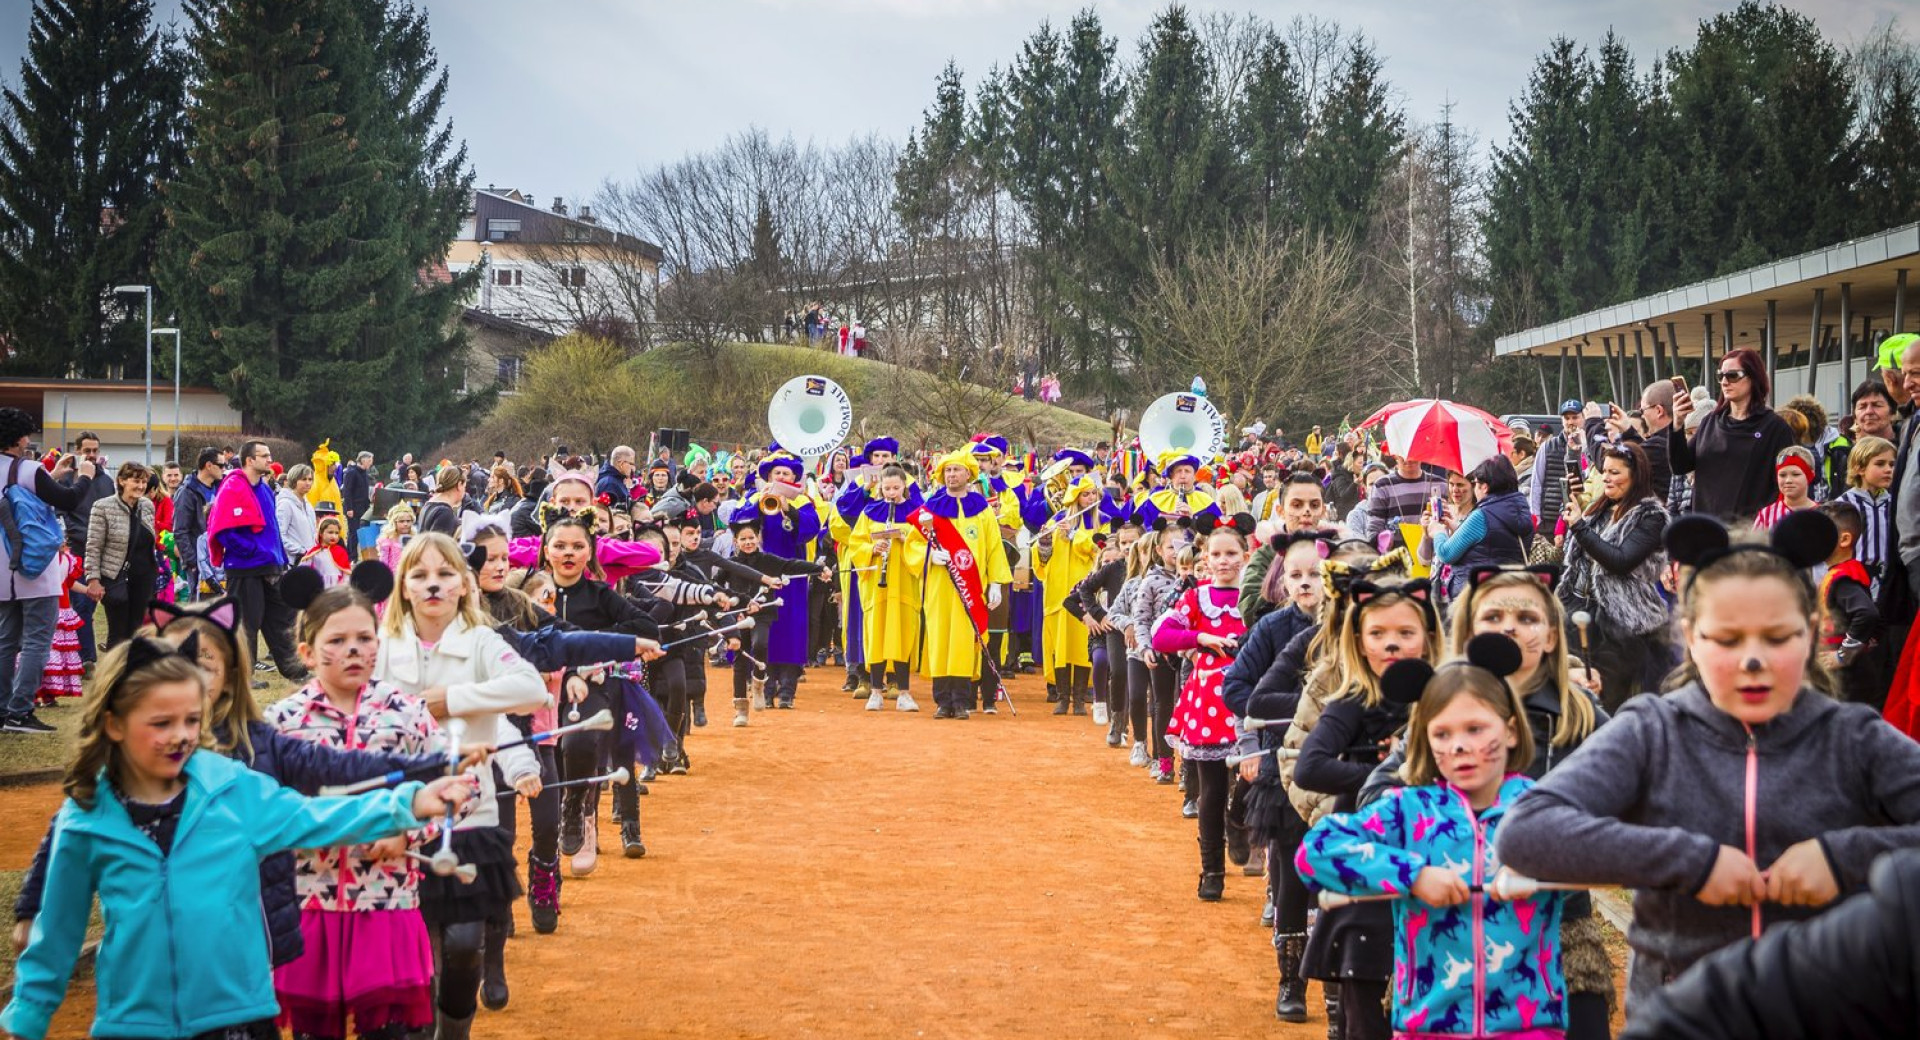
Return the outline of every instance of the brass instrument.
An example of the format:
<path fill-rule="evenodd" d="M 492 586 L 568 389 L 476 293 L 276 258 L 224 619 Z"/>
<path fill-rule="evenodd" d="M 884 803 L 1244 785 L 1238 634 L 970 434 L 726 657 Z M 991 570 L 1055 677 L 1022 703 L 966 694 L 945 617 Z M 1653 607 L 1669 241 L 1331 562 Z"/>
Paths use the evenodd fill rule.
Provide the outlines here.
<path fill-rule="evenodd" d="M 1071 485 L 1073 479 L 1069 471 L 1071 460 L 1061 459 L 1053 462 L 1041 470 L 1039 477 L 1039 484 L 1049 503 L 1057 502 Z"/>
<path fill-rule="evenodd" d="M 791 511 L 795 508 L 795 501 L 805 492 L 799 486 L 782 483 L 770 482 L 764 491 L 755 500 L 756 507 L 763 516 L 781 516 L 784 529 L 792 529 Z"/>

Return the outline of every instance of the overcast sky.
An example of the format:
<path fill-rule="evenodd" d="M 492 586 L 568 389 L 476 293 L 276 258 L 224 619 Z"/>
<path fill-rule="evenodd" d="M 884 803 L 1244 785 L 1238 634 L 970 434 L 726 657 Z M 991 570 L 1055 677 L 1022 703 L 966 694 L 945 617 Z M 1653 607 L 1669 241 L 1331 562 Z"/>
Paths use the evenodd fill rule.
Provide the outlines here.
<path fill-rule="evenodd" d="M 753 126 L 826 144 L 872 130 L 903 138 L 931 99 L 934 78 L 951 57 L 972 80 L 996 62 L 1006 67 L 1042 19 L 1063 29 L 1084 3 L 1022 0 L 425 0 L 439 53 L 452 78 L 446 113 L 469 146 L 478 182 L 530 189 L 542 202 L 590 195 L 604 180 L 708 148 L 731 132 Z M 1281 25 L 1300 14 L 1332 16 L 1372 37 L 1410 119 L 1429 122 L 1450 98 L 1458 121 L 1486 143 L 1504 138 L 1507 104 L 1524 88 L 1532 63 L 1555 34 L 1592 44 L 1613 26 L 1640 59 L 1690 42 L 1700 19 L 1737 6 L 1732 0 L 1364 0 L 1312 4 L 1299 0 L 1244 0 L 1238 3 L 1190 2 L 1191 11 L 1252 12 Z M 1814 16 L 1829 39 L 1845 48 L 1903 10 L 1913 34 L 1912 0 L 1788 0 L 1788 6 Z M 1162 0 L 1107 0 L 1094 5 L 1128 59 Z M 29 21 L 27 0 L 0 2 L 0 71 L 16 81 Z M 179 0 L 157 0 L 163 21 L 177 17 Z"/>

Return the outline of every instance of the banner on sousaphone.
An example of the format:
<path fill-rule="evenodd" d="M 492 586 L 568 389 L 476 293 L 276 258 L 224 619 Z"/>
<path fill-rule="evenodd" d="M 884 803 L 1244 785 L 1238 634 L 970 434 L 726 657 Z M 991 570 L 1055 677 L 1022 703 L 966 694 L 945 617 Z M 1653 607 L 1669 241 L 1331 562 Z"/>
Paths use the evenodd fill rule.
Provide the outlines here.
<path fill-rule="evenodd" d="M 852 411 L 849 396 L 836 382 L 823 376 L 803 375 L 789 380 L 773 395 L 768 408 L 768 425 L 774 440 L 785 450 L 806 459 L 818 458 L 831 452 L 843 442 L 852 428 Z"/>
<path fill-rule="evenodd" d="M 1147 461 L 1157 465 L 1160 457 L 1168 452 L 1190 453 L 1207 462 L 1223 454 L 1227 445 L 1226 421 L 1207 398 L 1188 392 L 1177 392 L 1164 395 L 1150 404 L 1142 414 L 1139 430 L 1140 445 Z"/>

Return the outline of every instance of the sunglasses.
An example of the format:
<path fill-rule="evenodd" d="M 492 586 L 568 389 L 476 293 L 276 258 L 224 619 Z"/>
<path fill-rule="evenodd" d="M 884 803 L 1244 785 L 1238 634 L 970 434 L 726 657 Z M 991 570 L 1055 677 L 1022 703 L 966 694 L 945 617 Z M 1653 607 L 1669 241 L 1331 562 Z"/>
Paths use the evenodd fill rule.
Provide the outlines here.
<path fill-rule="evenodd" d="M 1746 378 L 1746 373 L 1742 370 L 1723 370 L 1718 373 L 1718 378 L 1721 383 L 1731 383 L 1740 381 Z"/>

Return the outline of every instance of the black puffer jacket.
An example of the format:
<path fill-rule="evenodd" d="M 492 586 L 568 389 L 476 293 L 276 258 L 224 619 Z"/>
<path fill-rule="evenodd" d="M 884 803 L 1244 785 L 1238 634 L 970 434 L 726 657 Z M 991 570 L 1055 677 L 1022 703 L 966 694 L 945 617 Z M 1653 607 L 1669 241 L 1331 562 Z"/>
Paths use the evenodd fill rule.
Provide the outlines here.
<path fill-rule="evenodd" d="M 249 767 L 306 796 L 316 796 L 321 786 L 352 783 L 394 771 L 431 771 L 445 767 L 441 756 L 417 756 L 337 749 L 282 734 L 264 721 L 248 726 L 254 757 Z M 259 865 L 260 898 L 268 926 L 272 964 L 277 967 L 297 959 L 303 951 L 294 853 L 281 851 L 262 860 Z M 35 855 L 15 903 L 15 920 L 34 918 L 40 910 L 52 831 L 50 827 Z M 224 744 L 226 735 L 223 731 L 215 736 Z"/>
<path fill-rule="evenodd" d="M 1889 1037 L 1913 1035 L 1920 1020 L 1920 956 L 1916 952 L 1916 936 L 1920 936 L 1920 849 L 1888 853 L 1873 865 L 1869 890 L 1814 919 L 1773 928 L 1758 940 L 1744 939 L 1701 960 L 1672 984 L 1653 994 L 1637 1007 L 1621 1040 L 1787 1040 L 1791 1038 Z"/>

